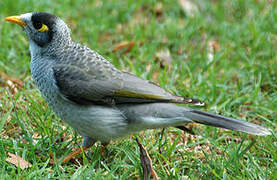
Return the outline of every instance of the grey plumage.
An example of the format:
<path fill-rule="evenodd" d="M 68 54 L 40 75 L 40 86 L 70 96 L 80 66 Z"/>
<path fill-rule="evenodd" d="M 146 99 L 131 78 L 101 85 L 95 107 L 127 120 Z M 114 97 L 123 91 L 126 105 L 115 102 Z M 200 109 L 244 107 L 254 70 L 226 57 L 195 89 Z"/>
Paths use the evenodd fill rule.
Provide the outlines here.
<path fill-rule="evenodd" d="M 28 13 L 20 16 L 20 20 L 27 24 L 23 28 L 27 35 L 30 43 L 31 61 L 31 69 L 33 78 L 36 84 L 48 103 L 58 116 L 72 127 L 81 135 L 84 137 L 84 146 L 90 146 L 96 141 L 107 142 L 113 139 L 122 137 L 137 131 L 148 129 L 175 126 L 180 126 L 186 123 L 197 123 L 259 135 L 266 135 L 271 134 L 269 130 L 258 125 L 201 111 L 188 108 L 177 104 L 201 104 L 201 101 L 195 99 L 185 98 L 173 95 L 160 87 L 148 81 L 117 69 L 108 61 L 100 55 L 86 47 L 72 41 L 70 37 L 70 31 L 66 24 L 60 19 L 53 15 L 45 13 Z M 49 27 L 49 31 L 38 33 L 36 28 L 33 27 L 32 19 L 36 19 Z M 43 39 L 41 43 L 37 43 L 38 39 Z"/>

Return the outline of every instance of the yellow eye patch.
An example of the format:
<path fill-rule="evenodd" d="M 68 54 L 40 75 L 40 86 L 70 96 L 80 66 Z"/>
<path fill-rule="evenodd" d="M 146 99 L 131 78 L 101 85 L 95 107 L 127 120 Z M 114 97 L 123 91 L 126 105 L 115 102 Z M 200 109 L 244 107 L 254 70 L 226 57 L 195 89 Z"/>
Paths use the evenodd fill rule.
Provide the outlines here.
<path fill-rule="evenodd" d="M 42 24 L 41 28 L 38 29 L 39 32 L 42 32 L 49 31 L 48 25 L 47 27 L 45 24 Z"/>

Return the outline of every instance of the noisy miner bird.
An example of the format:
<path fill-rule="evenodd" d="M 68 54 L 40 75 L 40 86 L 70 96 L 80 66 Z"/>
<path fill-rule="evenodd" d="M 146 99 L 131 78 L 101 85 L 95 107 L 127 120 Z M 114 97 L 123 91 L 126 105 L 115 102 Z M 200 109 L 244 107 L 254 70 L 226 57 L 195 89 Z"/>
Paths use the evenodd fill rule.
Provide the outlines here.
<path fill-rule="evenodd" d="M 181 126 L 187 123 L 196 123 L 238 131 L 261 136 L 270 134 L 269 130 L 258 125 L 198 110 L 185 107 L 177 104 L 196 104 L 201 102 L 195 99 L 185 98 L 174 95 L 153 83 L 126 72 L 123 72 L 114 67 L 110 62 L 96 52 L 88 48 L 73 41 L 70 36 L 70 30 L 63 20 L 52 14 L 41 12 L 33 12 L 15 16 L 6 17 L 5 20 L 20 25 L 27 35 L 29 42 L 29 47 L 31 55 L 31 68 L 32 76 L 41 93 L 55 113 L 64 121 L 77 131 L 83 138 L 83 148 L 86 149 L 93 145 L 96 141 L 107 143 L 111 140 L 125 136 L 138 131 L 149 129 Z M 82 151 L 78 150 L 66 158 L 64 163 Z"/>

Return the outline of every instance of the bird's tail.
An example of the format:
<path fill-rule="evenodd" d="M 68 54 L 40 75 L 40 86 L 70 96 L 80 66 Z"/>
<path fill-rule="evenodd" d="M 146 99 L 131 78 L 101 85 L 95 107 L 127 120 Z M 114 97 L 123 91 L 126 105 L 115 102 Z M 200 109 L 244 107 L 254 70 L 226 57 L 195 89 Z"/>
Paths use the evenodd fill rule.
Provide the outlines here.
<path fill-rule="evenodd" d="M 189 109 L 191 110 L 185 111 L 184 116 L 189 119 L 190 119 L 194 122 L 211 126 L 223 128 L 233 130 L 244 132 L 250 134 L 258 135 L 261 136 L 265 136 L 271 134 L 271 133 L 268 129 L 258 125 L 244 121 L 238 120 L 231 118 L 226 117 L 202 111 L 193 109 Z"/>
<path fill-rule="evenodd" d="M 139 131 L 145 129 L 161 128 L 168 127 L 172 126 L 177 127 L 181 126 L 187 123 L 198 123 L 206 125 L 228 129 L 233 130 L 239 131 L 251 134 L 263 136 L 271 134 L 271 131 L 261 126 L 252 123 L 218 115 L 202 111 L 196 109 L 192 109 L 177 105 L 169 103 L 144 103 L 140 104 L 128 104 L 117 106 L 124 114 L 126 118 L 132 126 L 131 129 Z"/>

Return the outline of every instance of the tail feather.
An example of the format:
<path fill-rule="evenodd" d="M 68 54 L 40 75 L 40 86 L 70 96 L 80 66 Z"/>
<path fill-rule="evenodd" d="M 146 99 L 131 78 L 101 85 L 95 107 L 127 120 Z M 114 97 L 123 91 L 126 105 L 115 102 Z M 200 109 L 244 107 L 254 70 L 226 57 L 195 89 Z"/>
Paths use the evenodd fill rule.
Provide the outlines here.
<path fill-rule="evenodd" d="M 141 104 L 124 104 L 116 106 L 124 113 L 124 115 L 131 125 L 133 129 L 137 131 L 141 130 L 146 129 L 160 128 L 174 126 L 186 131 L 182 126 L 187 123 L 193 123 L 193 122 L 216 127 L 239 131 L 251 134 L 263 136 L 269 135 L 273 132 L 261 126 L 248 122 L 243 121 L 206 112 L 195 109 L 187 108 L 183 106 L 178 105 L 169 103 L 143 103 Z"/>
<path fill-rule="evenodd" d="M 197 123 L 203 124 L 211 126 L 223 128 L 233 130 L 244 132 L 246 133 L 255 135 L 264 136 L 271 134 L 271 133 L 268 129 L 258 125 L 244 121 L 239 120 L 218 115 L 198 110 L 192 109 L 191 108 L 189 112 L 188 110 L 185 114 L 186 117 L 191 119 L 192 120 Z"/>

